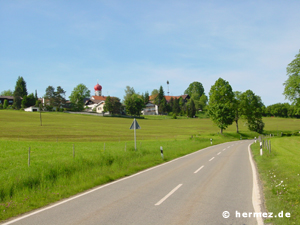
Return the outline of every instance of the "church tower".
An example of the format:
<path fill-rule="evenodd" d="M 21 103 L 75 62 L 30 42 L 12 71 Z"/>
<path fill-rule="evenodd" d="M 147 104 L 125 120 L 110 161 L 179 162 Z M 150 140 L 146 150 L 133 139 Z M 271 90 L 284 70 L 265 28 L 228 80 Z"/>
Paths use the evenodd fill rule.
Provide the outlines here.
<path fill-rule="evenodd" d="M 98 84 L 98 83 L 97 81 L 97 85 L 94 86 L 95 94 L 95 96 L 101 96 L 102 92 L 102 86 Z"/>

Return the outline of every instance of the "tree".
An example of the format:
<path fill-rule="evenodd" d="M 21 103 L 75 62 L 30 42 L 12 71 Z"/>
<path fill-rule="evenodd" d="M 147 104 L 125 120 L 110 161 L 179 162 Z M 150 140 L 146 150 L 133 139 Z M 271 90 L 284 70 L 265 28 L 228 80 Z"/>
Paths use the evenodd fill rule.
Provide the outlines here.
<path fill-rule="evenodd" d="M 261 133 L 263 132 L 264 124 L 262 120 L 263 106 L 264 106 L 262 102 L 260 97 L 254 94 L 251 90 L 247 90 L 246 92 L 242 93 L 240 99 L 240 105 L 241 113 L 246 119 L 248 123 L 248 126 L 249 130 Z"/>
<path fill-rule="evenodd" d="M 154 98 L 158 95 L 159 91 L 156 89 L 155 89 L 151 92 L 151 96 L 155 97 Z"/>
<path fill-rule="evenodd" d="M 145 105 L 148 104 L 149 100 L 149 92 L 147 91 L 146 90 L 145 94 L 142 94 L 142 98 L 144 102 Z"/>
<path fill-rule="evenodd" d="M 158 110 L 159 114 L 163 114 L 167 112 L 167 103 L 165 98 L 164 96 L 162 100 L 160 100 L 160 105 L 159 103 Z"/>
<path fill-rule="evenodd" d="M 169 113 L 173 111 L 174 99 L 172 96 L 169 102 L 167 102 L 167 112 Z"/>
<path fill-rule="evenodd" d="M 192 95 L 196 95 L 200 98 L 204 93 L 204 89 L 203 85 L 199 82 L 194 81 L 196 82 L 191 83 L 188 88 L 184 91 L 184 94 L 187 94 L 192 97 Z"/>
<path fill-rule="evenodd" d="M 8 107 L 8 103 L 7 99 L 5 99 L 3 105 L 3 109 L 6 109 Z"/>
<path fill-rule="evenodd" d="M 143 108 L 145 107 L 144 102 L 142 98 L 136 94 L 132 94 L 130 97 L 125 100 L 126 112 L 131 115 L 135 115 L 139 116 L 140 115 Z"/>
<path fill-rule="evenodd" d="M 239 133 L 238 121 L 240 117 L 241 111 L 240 103 L 241 101 L 241 95 L 242 93 L 238 91 L 237 91 L 235 92 L 234 93 L 234 100 L 233 104 L 235 115 L 234 121 L 236 122 L 236 132 Z"/>
<path fill-rule="evenodd" d="M 173 114 L 174 114 L 178 115 L 180 111 L 179 101 L 180 100 L 176 98 L 174 99 L 173 108 L 172 107 Z"/>
<path fill-rule="evenodd" d="M 105 112 L 109 112 L 111 114 L 120 114 L 122 105 L 119 98 L 115 97 L 112 97 L 108 96 L 105 101 L 104 110 Z"/>
<path fill-rule="evenodd" d="M 52 108 L 53 108 L 54 104 L 55 94 L 55 90 L 53 86 L 48 86 L 46 89 L 44 97 L 46 100 L 47 107 L 48 106 Z"/>
<path fill-rule="evenodd" d="M 165 99 L 164 95 L 164 91 L 162 86 L 160 86 L 157 96 L 156 96 L 154 101 L 157 106 L 158 104 L 158 107 L 161 103 L 163 99 Z"/>
<path fill-rule="evenodd" d="M 188 115 L 191 119 L 192 118 L 194 117 L 196 113 L 196 109 L 195 104 L 193 99 L 190 99 L 187 106 L 187 117 Z"/>
<path fill-rule="evenodd" d="M 73 90 L 70 96 L 69 97 L 72 104 L 74 110 L 78 111 L 82 111 L 84 108 L 84 98 L 89 98 L 90 96 L 90 90 L 83 84 L 78 84 Z"/>
<path fill-rule="evenodd" d="M 21 98 L 24 98 L 22 97 L 27 96 L 27 92 L 26 83 L 22 76 L 21 78 L 20 76 L 19 76 L 16 83 L 15 90 L 13 94 L 14 100 L 13 107 L 17 109 L 20 109 L 21 107 Z"/>
<path fill-rule="evenodd" d="M 288 78 L 284 84 L 283 84 L 285 87 L 283 94 L 285 95 L 286 99 L 288 99 L 295 104 L 299 105 L 300 103 L 300 49 L 298 54 L 296 54 L 295 58 L 287 67 L 287 72 Z"/>
<path fill-rule="evenodd" d="M 34 106 L 36 102 L 37 99 L 35 97 L 33 93 L 29 94 L 28 96 L 24 96 L 22 100 L 21 106 L 23 107 L 21 108 L 26 108 L 32 106 Z"/>
<path fill-rule="evenodd" d="M 0 96 L 13 96 L 13 92 L 9 89 L 10 90 L 5 90 L 0 93 Z"/>
<path fill-rule="evenodd" d="M 65 92 L 61 86 L 58 86 L 55 92 L 54 93 L 54 97 L 53 95 L 54 99 L 54 107 L 55 105 L 58 109 L 62 106 L 61 105 L 65 104 L 66 101 L 65 96 L 66 90 Z"/>
<path fill-rule="evenodd" d="M 207 107 L 208 113 L 213 122 L 220 128 L 221 135 L 223 132 L 223 130 L 233 123 L 235 115 L 234 112 L 233 107 L 234 95 L 232 89 L 232 88 L 229 83 L 221 78 L 219 78 L 211 88 L 209 94 L 209 102 Z"/>
<path fill-rule="evenodd" d="M 204 110 L 206 106 L 208 101 L 208 97 L 204 94 L 200 97 L 198 104 L 198 107 L 197 108 L 203 111 Z"/>
<path fill-rule="evenodd" d="M 124 103 L 127 99 L 132 98 L 130 97 L 134 94 L 136 94 L 136 93 L 133 87 L 127 86 L 126 86 L 124 99 Z"/>

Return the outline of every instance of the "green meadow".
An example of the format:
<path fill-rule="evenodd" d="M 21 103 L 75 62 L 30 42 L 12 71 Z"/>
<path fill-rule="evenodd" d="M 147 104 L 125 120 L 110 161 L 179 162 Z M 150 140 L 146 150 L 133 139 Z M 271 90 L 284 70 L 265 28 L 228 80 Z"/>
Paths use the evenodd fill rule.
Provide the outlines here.
<path fill-rule="evenodd" d="M 134 119 L 60 113 L 42 113 L 42 127 L 40 123 L 40 114 L 8 110 L 0 110 L 0 221 L 29 211 L 105 183 L 130 175 L 139 171 L 206 147 L 211 145 L 210 139 L 213 139 L 213 144 L 255 137 L 257 133 L 248 131 L 245 122 L 241 120 L 239 124 L 240 134 L 235 133 L 235 124 L 231 125 L 221 136 L 218 129 L 208 118 L 196 119 L 181 117 L 176 119 L 166 116 L 148 116 L 144 119 L 137 120 L 142 129 L 137 130 L 137 152 L 134 148 L 133 131 L 128 129 Z M 266 133 L 290 135 L 296 132 L 300 124 L 300 120 L 292 119 L 264 118 Z M 160 154 L 160 145 L 164 150 L 164 160 Z M 28 151 L 30 147 L 30 167 L 28 163 Z"/>
<path fill-rule="evenodd" d="M 285 217 L 281 218 L 278 216 L 268 220 L 265 222 L 270 222 L 273 224 L 278 224 L 282 225 L 289 224 L 300 224 L 300 147 L 300 136 L 293 136 L 295 137 L 269 138 L 271 141 L 271 152 L 266 148 L 263 149 L 263 155 L 260 157 L 260 148 L 258 142 L 252 145 L 252 151 L 259 170 L 260 177 L 263 182 L 264 193 L 266 202 L 265 203 L 267 210 L 275 215 L 282 211 L 283 211 L 284 216 L 286 212 L 290 213 L 290 217 Z"/>

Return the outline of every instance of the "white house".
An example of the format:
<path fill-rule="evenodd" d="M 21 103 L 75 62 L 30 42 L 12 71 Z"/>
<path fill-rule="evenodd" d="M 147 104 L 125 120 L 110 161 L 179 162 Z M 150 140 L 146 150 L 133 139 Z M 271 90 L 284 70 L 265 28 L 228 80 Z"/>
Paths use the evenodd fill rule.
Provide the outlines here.
<path fill-rule="evenodd" d="M 158 115 L 158 106 L 150 102 L 148 103 L 147 103 L 145 108 L 141 111 L 142 115 Z"/>

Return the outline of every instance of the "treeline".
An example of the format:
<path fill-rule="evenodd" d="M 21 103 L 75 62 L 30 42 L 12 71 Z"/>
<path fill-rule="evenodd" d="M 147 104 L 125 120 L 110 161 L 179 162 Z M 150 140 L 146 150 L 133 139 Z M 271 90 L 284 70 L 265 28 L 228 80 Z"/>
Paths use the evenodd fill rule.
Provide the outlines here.
<path fill-rule="evenodd" d="M 0 103 L 0 109 L 19 109 L 29 107 L 35 105 L 39 105 L 40 101 L 38 99 L 37 95 L 37 91 L 35 91 L 35 94 L 31 93 L 32 94 L 28 94 L 25 80 L 21 77 L 19 76 L 16 83 L 15 90 L 13 91 L 9 90 L 1 92 L 0 96 L 13 96 L 14 100 L 12 105 L 8 105 L 7 99 L 6 101 L 5 99 L 3 104 Z"/>
<path fill-rule="evenodd" d="M 278 117 L 289 118 L 287 117 L 294 118 L 300 118 L 300 108 L 295 105 L 291 105 L 288 103 L 277 103 L 263 108 L 263 116 L 270 117 Z"/>
<path fill-rule="evenodd" d="M 150 96 L 148 91 L 142 94 L 136 93 L 133 87 L 127 86 L 125 92 L 123 103 L 126 114 L 135 115 L 139 116 L 146 105 L 150 102 L 158 106 L 158 114 L 163 115 L 171 115 L 175 118 L 178 116 L 182 116 L 195 117 L 198 110 L 203 111 L 207 104 L 207 96 L 205 95 L 203 85 L 199 82 L 194 82 L 189 85 L 189 87 L 185 90 L 184 94 L 189 96 L 189 98 L 177 97 L 173 96 L 170 97 L 165 95 L 162 85 L 159 89 L 153 89 Z M 117 103 L 116 98 L 107 98 L 105 104 L 105 111 L 109 111 L 111 113 L 116 113 L 120 110 L 113 106 L 115 105 L 112 100 Z"/>

